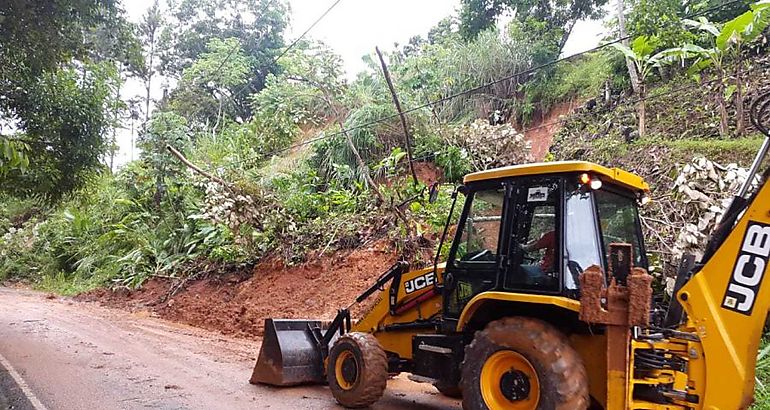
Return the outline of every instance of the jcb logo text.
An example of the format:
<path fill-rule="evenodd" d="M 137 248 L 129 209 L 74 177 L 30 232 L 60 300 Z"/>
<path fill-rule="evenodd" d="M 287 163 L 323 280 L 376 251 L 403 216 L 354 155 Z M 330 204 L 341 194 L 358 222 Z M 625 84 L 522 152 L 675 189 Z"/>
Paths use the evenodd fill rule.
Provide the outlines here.
<path fill-rule="evenodd" d="M 435 282 L 435 276 L 434 272 L 430 272 L 426 274 L 405 282 L 405 287 L 406 295 L 433 285 Z"/>
<path fill-rule="evenodd" d="M 757 294 L 760 288 L 770 254 L 770 226 L 750 221 L 723 300 L 722 307 L 745 315 L 750 315 L 754 306 Z"/>

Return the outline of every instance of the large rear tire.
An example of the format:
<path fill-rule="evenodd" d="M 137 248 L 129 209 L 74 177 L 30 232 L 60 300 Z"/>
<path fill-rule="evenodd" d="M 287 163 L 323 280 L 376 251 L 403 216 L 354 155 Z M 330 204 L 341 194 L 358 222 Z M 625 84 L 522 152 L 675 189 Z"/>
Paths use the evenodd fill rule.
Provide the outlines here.
<path fill-rule="evenodd" d="M 330 351 L 327 367 L 327 380 L 332 393 L 338 403 L 347 408 L 360 408 L 367 407 L 379 400 L 383 394 L 386 387 L 388 376 L 387 356 L 377 339 L 371 334 L 352 332 L 340 337 Z"/>
<path fill-rule="evenodd" d="M 477 332 L 471 344 L 466 347 L 460 386 L 463 392 L 463 409 L 468 410 L 537 410 L 578 410 L 588 408 L 590 403 L 587 374 L 579 354 L 573 349 L 564 335 L 548 323 L 536 319 L 520 317 L 509 317 L 489 323 L 483 331 Z"/>

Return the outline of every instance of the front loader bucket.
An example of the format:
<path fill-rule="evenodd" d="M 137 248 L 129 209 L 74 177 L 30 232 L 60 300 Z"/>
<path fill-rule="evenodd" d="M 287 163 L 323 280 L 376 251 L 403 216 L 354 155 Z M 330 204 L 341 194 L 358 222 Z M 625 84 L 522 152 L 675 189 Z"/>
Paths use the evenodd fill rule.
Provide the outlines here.
<path fill-rule="evenodd" d="M 325 327 L 321 321 L 292 320 L 284 319 L 265 319 L 264 335 L 258 359 L 250 380 L 252 384 L 262 383 L 277 386 L 288 386 L 312 383 L 321 383 L 325 381 L 320 348 L 311 329 Z"/>

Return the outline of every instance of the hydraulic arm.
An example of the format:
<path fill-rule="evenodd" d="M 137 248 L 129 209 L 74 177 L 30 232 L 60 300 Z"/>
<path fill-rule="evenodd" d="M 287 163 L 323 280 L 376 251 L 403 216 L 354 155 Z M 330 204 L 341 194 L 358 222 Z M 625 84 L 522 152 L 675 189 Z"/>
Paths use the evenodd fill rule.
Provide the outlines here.
<path fill-rule="evenodd" d="M 687 320 L 679 329 L 698 335 L 702 349 L 702 356 L 692 360 L 693 365 L 699 360 L 706 363 L 691 366 L 690 378 L 704 395 L 702 399 L 703 409 L 746 409 L 752 402 L 757 352 L 770 305 L 770 285 L 763 284 L 768 272 L 768 260 L 770 256 L 770 185 L 765 174 L 762 184 L 751 197 L 746 197 L 770 146 L 770 135 L 762 120 L 770 115 L 770 93 L 755 101 L 752 111 L 752 122 L 767 136 L 754 162 L 745 184 L 722 220 L 709 245 L 700 268 L 676 295 L 687 315 Z"/>

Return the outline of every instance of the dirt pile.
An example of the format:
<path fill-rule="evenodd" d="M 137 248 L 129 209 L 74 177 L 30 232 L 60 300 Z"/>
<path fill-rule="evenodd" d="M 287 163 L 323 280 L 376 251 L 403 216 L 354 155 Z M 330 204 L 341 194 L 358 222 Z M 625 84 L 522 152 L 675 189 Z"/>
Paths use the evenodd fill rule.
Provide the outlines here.
<path fill-rule="evenodd" d="M 309 258 L 309 262 L 294 266 L 286 266 L 275 260 L 265 261 L 256 266 L 252 272 L 230 273 L 223 276 L 211 277 L 193 282 L 172 296 L 168 296 L 173 281 L 165 279 L 154 279 L 147 282 L 141 289 L 134 291 L 111 291 L 102 289 L 79 296 L 77 300 L 98 302 L 106 306 L 138 311 L 148 311 L 162 318 L 220 332 L 237 337 L 252 337 L 262 335 L 264 319 L 268 317 L 285 318 L 309 318 L 332 319 L 338 309 L 348 305 L 382 273 L 397 260 L 397 253 L 383 240 L 368 247 L 339 252 L 319 258 Z"/>
<path fill-rule="evenodd" d="M 546 157 L 553 142 L 555 135 L 561 130 L 563 117 L 568 117 L 581 103 L 577 101 L 568 101 L 555 104 L 547 113 L 542 114 L 537 118 L 528 126 L 524 128 L 525 139 L 531 143 L 531 152 L 532 158 L 536 161 L 541 161 Z"/>

